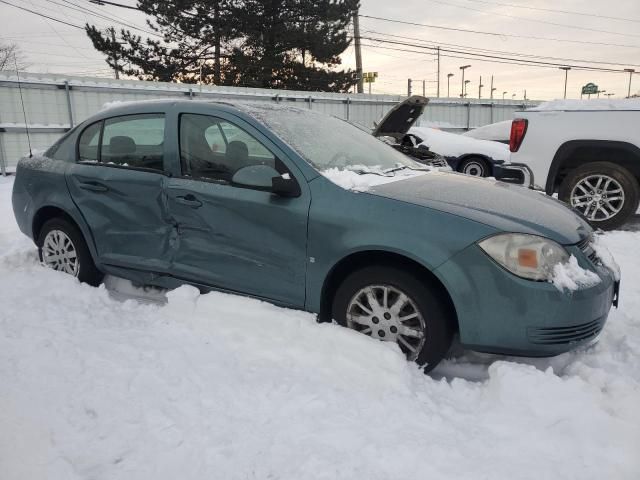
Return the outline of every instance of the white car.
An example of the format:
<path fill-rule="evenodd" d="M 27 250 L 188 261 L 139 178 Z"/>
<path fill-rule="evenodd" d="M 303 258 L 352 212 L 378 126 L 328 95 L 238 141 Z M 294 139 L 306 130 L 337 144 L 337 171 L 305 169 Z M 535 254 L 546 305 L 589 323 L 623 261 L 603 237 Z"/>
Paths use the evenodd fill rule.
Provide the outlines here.
<path fill-rule="evenodd" d="M 637 211 L 640 198 L 640 99 L 621 100 L 571 100 L 549 102 L 515 114 L 510 137 L 511 164 L 525 164 L 532 173 L 531 184 L 544 190 L 550 195 L 557 193 L 560 198 L 582 213 L 595 228 L 613 229 L 622 225 Z"/>

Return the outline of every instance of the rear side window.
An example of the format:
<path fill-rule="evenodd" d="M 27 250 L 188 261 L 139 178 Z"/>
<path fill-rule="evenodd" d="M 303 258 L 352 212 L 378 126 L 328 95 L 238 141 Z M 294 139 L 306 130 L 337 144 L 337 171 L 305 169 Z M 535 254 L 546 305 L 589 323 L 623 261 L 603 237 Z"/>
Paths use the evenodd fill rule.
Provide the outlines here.
<path fill-rule="evenodd" d="M 136 168 L 143 168 L 163 171 L 164 136 L 165 128 L 165 119 L 163 114 L 143 114 L 111 118 L 104 121 L 100 153 L 100 162 Z"/>
<path fill-rule="evenodd" d="M 97 162 L 99 158 L 99 141 L 102 122 L 98 122 L 91 125 L 83 131 L 79 139 L 78 150 L 79 161 L 84 162 Z"/>

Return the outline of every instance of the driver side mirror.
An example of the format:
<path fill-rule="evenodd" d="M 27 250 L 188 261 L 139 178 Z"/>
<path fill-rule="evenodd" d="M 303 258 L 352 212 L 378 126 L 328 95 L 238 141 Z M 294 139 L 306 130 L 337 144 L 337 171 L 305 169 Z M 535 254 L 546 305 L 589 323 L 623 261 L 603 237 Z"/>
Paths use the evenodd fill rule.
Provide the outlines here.
<path fill-rule="evenodd" d="M 302 193 L 297 182 L 289 173 L 281 174 L 271 166 L 265 165 L 252 165 L 241 168 L 235 172 L 232 178 L 232 184 L 237 186 L 261 190 L 270 191 L 275 194 L 284 197 L 298 197 Z"/>

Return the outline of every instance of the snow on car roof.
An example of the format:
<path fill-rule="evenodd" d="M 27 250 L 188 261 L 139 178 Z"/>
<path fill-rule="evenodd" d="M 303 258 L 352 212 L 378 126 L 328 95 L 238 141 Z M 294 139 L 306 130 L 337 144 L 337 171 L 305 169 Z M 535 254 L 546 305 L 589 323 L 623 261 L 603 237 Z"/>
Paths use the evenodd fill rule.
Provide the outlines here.
<path fill-rule="evenodd" d="M 629 99 L 598 99 L 576 100 L 555 100 L 543 103 L 534 107 L 527 109 L 527 111 L 610 111 L 614 110 L 619 111 L 633 111 L 640 110 L 640 98 L 633 98 Z"/>

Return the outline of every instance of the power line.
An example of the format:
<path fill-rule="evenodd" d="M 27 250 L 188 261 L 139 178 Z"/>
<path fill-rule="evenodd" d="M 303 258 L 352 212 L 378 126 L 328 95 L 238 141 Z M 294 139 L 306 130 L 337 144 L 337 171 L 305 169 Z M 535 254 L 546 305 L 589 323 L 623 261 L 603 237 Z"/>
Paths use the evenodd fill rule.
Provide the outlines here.
<path fill-rule="evenodd" d="M 618 69 L 599 67 L 592 67 L 584 65 L 580 65 L 550 62 L 537 60 L 532 60 L 521 58 L 516 59 L 509 57 L 464 51 L 445 48 L 440 47 L 441 52 L 447 52 L 457 54 L 468 55 L 472 57 L 479 57 L 493 59 L 516 61 L 523 63 L 541 66 L 551 66 L 553 67 L 568 66 L 572 68 L 585 70 L 596 71 L 624 72 L 624 69 Z M 373 37 L 363 37 L 361 38 L 368 40 L 391 44 L 431 50 L 433 51 L 438 50 L 438 47 L 434 47 L 391 40 L 380 39 Z"/>
<path fill-rule="evenodd" d="M 461 28 L 449 27 L 420 23 L 391 19 L 380 17 L 360 14 L 361 17 L 376 20 L 388 22 L 443 30 L 477 34 L 498 37 L 508 37 L 529 39 L 549 41 L 573 43 L 593 45 L 599 45 L 612 46 L 626 48 L 640 48 L 640 45 L 617 44 L 601 42 L 596 42 L 545 37 L 530 36 L 513 34 L 508 34 L 475 30 Z"/>
<path fill-rule="evenodd" d="M 135 10 L 141 10 L 137 7 L 113 2 L 104 0 L 95 0 L 97 1 L 91 3 L 95 3 L 99 5 L 108 5 L 123 8 Z"/>
<path fill-rule="evenodd" d="M 19 9 L 50 20 L 75 28 L 79 29 L 84 31 L 84 27 L 67 22 L 41 13 L 33 10 L 28 9 L 24 7 L 18 6 L 10 3 L 5 0 L 0 0 L 0 3 L 2 3 Z"/>
<path fill-rule="evenodd" d="M 534 7 L 509 3 L 505 3 L 483 0 L 465 0 L 467 1 L 491 5 L 503 6 L 507 7 L 531 10 L 574 15 L 590 17 L 613 20 L 640 23 L 640 20 L 596 14 L 581 12 L 566 10 L 555 9 L 538 7 Z"/>
<path fill-rule="evenodd" d="M 611 69 L 578 65 L 557 64 L 549 62 L 539 62 L 531 60 L 521 59 L 516 59 L 507 57 L 493 56 L 446 49 L 441 49 L 442 57 L 463 59 L 480 61 L 533 67 L 540 67 L 555 68 L 558 66 L 571 66 L 571 69 L 589 71 L 599 71 L 613 73 L 622 73 L 625 69 Z M 363 46 L 413 53 L 435 56 L 436 53 L 389 47 L 384 47 L 377 45 L 363 44 Z M 362 37 L 364 39 L 386 43 L 394 43 L 399 45 L 432 50 L 436 50 L 436 48 L 390 41 L 379 40 Z M 454 53 L 455 55 L 449 54 Z"/>
<path fill-rule="evenodd" d="M 365 30 L 364 33 L 371 33 L 371 34 L 417 41 L 430 44 L 435 47 L 444 45 L 445 46 L 456 47 L 475 50 L 482 52 L 502 54 L 532 58 L 573 62 L 581 62 L 608 65 L 620 65 L 636 67 L 640 67 L 640 64 L 632 64 L 625 62 L 609 62 L 586 59 L 579 59 L 537 55 L 499 50 L 486 49 L 467 45 L 440 42 L 413 37 L 402 36 L 369 30 Z"/>
<path fill-rule="evenodd" d="M 517 19 L 532 22 L 562 27 L 607 34 L 634 37 L 640 37 L 640 35 L 627 33 L 609 31 L 574 25 L 559 23 L 513 15 L 497 12 L 490 12 L 481 9 L 475 8 L 465 5 L 456 4 L 441 0 L 429 0 L 429 1 L 443 5 L 468 10 L 475 11 L 484 14 L 504 17 Z"/>
<path fill-rule="evenodd" d="M 141 31 L 153 36 L 163 37 L 156 33 L 131 23 L 128 23 L 123 19 L 114 15 L 112 16 L 106 15 L 91 9 L 82 6 L 68 0 L 62 0 L 63 2 L 73 6 L 61 5 L 67 8 L 80 11 L 86 14 L 89 14 L 127 27 L 132 29 Z M 46 0 L 52 3 L 56 3 L 55 1 L 51 0 Z"/>

